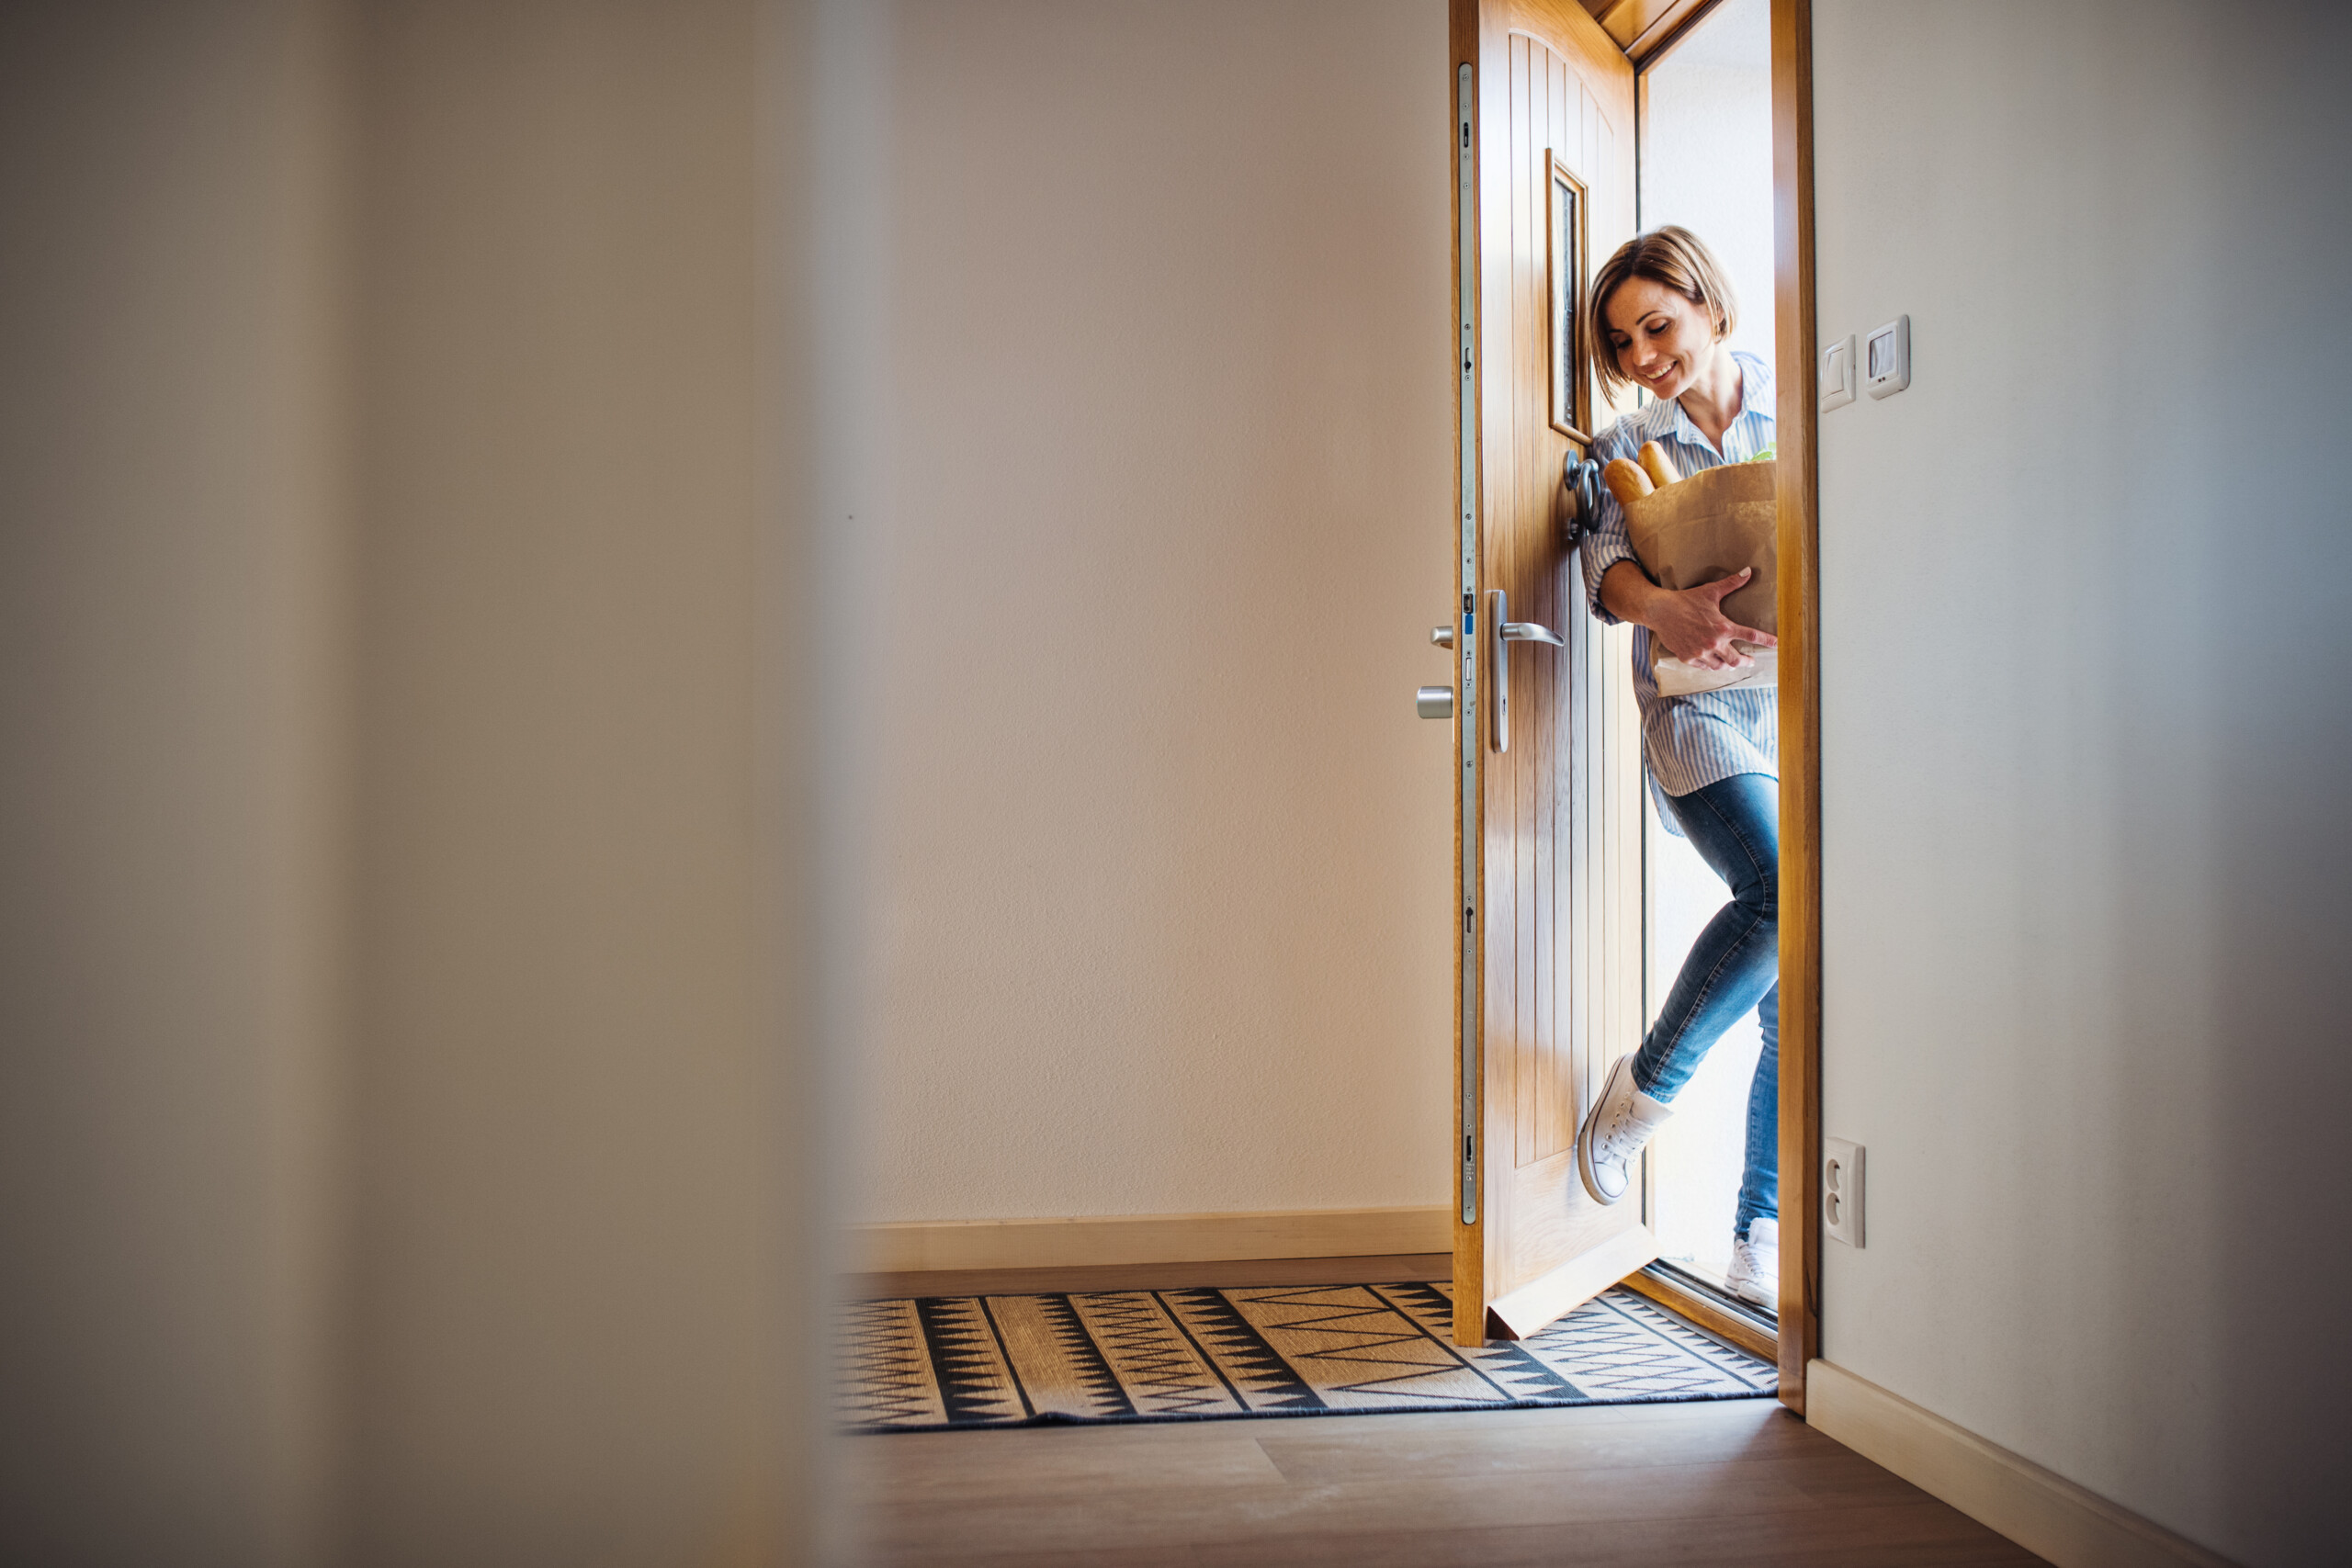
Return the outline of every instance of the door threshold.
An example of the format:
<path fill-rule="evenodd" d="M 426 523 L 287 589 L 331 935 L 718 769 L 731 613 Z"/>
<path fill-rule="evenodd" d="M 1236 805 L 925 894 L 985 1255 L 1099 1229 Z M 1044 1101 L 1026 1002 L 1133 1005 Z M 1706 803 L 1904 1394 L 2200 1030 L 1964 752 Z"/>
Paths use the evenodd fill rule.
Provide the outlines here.
<path fill-rule="evenodd" d="M 1778 1362 L 1779 1327 L 1777 1317 L 1668 1263 L 1655 1262 L 1623 1279 L 1622 1284 L 1679 1315 L 1710 1336 L 1760 1359 Z"/>

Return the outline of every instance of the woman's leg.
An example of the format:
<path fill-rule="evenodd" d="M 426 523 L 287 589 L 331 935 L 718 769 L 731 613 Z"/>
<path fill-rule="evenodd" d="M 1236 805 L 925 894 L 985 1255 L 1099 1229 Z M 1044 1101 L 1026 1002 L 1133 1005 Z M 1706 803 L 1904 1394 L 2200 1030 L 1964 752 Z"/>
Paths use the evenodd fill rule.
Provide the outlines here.
<path fill-rule="evenodd" d="M 1779 997 L 1777 981 L 1758 1005 L 1762 1045 L 1751 1084 L 1747 1127 L 1746 1168 L 1735 1217 L 1735 1238 L 1747 1238 L 1755 1218 L 1778 1216 L 1778 1092 Z"/>
<path fill-rule="evenodd" d="M 1723 1033 L 1777 987 L 1777 780 L 1761 774 L 1739 774 L 1672 799 L 1675 816 L 1685 835 L 1734 894 L 1697 939 L 1633 1065 L 1634 1086 L 1659 1101 L 1670 1100 Z M 1770 1060 L 1777 1085 L 1777 1006 L 1764 1059 L 1759 1061 L 1758 1083 Z M 1750 1149 L 1755 1147 L 1755 1093 L 1751 1089 Z M 1771 1109 L 1777 1124 L 1777 1088 Z"/>
<path fill-rule="evenodd" d="M 1577 1146 L 1578 1175 L 1589 1195 L 1604 1205 L 1621 1201 L 1631 1189 L 1634 1162 L 1656 1129 L 1670 1113 L 1666 1105 L 1724 1032 L 1774 988 L 1777 979 L 1777 781 L 1770 776 L 1743 773 L 1672 799 L 1674 819 L 1707 863 L 1730 886 L 1735 897 L 1712 919 L 1688 955 L 1657 1021 L 1637 1052 L 1614 1063 L 1579 1127 Z M 1752 1088 L 1750 1152 L 1758 1145 Z M 1776 1052 L 1772 1104 L 1777 1110 Z"/>

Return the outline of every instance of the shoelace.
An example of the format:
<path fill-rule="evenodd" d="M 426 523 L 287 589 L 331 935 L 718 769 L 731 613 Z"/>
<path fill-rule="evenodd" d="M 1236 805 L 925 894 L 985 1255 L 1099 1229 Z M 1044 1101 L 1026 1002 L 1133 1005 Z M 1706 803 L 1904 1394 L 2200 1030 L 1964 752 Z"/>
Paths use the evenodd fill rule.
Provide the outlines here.
<path fill-rule="evenodd" d="M 1637 1132 L 1638 1124 L 1631 1113 L 1631 1100 L 1622 1106 L 1598 1142 L 1595 1164 L 1622 1163 L 1646 1140 Z"/>

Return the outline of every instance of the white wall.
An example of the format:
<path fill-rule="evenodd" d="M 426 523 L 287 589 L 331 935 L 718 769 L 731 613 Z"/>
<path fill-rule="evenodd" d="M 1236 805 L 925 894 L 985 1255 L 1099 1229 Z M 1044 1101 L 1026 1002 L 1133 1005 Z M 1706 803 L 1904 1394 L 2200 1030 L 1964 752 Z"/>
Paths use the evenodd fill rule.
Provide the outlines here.
<path fill-rule="evenodd" d="M 777 688 L 808 670 L 792 368 L 776 351 L 805 309 L 790 218 L 806 199 L 803 50 L 791 12 L 740 0 L 605 4 L 70 4 L 0 9 L 0 1560 L 109 1567 L 804 1562 L 813 1515 L 814 1182 L 826 1120 L 805 1055 L 808 789 Z"/>
<path fill-rule="evenodd" d="M 1447 1194 L 1449 747 L 1446 727 L 1414 719 L 1408 693 L 1446 669 L 1426 633 L 1446 612 L 1451 476 L 1446 12 L 1430 0 L 1162 5 L 907 0 L 889 47 L 889 417 L 856 573 L 876 671 L 867 888 L 876 942 L 863 1219 L 894 1220 L 1442 1203 Z"/>
<path fill-rule="evenodd" d="M 329 1531 L 335 1398 L 332 1336 L 337 847 L 334 311 L 328 33 L 311 6 L 242 4 L 163 7 L 11 6 L 0 18 L 0 1561 L 279 1565 L 311 1559 Z"/>
<path fill-rule="evenodd" d="M 745 0 L 636 0 L 555 10 L 522 4 L 375 4 L 352 18 L 353 844 L 347 1498 L 354 1558 L 371 1562 L 624 1564 L 788 1557 L 797 1538 L 791 1441 L 822 1415 L 801 1351 L 811 1284 L 807 1202 L 821 1113 L 796 1067 L 791 742 L 774 705 L 808 677 L 787 511 L 791 429 L 762 395 L 793 274 L 763 220 L 800 192 L 782 158 L 806 85 L 765 75 L 761 7 Z"/>
<path fill-rule="evenodd" d="M 1819 321 L 1826 338 L 1910 313 L 1916 367 L 1908 392 L 1826 414 L 1821 445 L 1826 953 L 1825 1131 L 1869 1146 L 1869 1247 L 1826 1244 L 1824 1337 L 1829 1359 L 2247 1564 L 2323 1563 L 2352 1555 L 2342 1413 L 2352 1392 L 2340 1218 L 2352 1204 L 2343 1132 L 2352 1098 L 2346 1000 L 2352 637 L 2343 607 L 2352 535 L 2342 476 L 2348 211 L 2341 152 L 2352 131 L 2352 35 L 2341 7 L 2123 4 L 1907 6 L 1815 0 Z"/>

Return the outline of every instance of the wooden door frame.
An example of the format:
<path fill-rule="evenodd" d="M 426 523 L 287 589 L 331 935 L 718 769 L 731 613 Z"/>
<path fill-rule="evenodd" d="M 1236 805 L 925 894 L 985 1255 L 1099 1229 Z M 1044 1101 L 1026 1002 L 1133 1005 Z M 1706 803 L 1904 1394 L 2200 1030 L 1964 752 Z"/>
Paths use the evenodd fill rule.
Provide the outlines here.
<path fill-rule="evenodd" d="M 1821 1117 L 1822 936 L 1816 397 L 1811 0 L 1770 0 L 1775 259 L 1780 794 L 1780 1212 L 1779 1398 L 1796 1415 L 1804 1415 L 1806 1371 L 1820 1348 L 1821 1227 L 1818 1221 Z"/>

